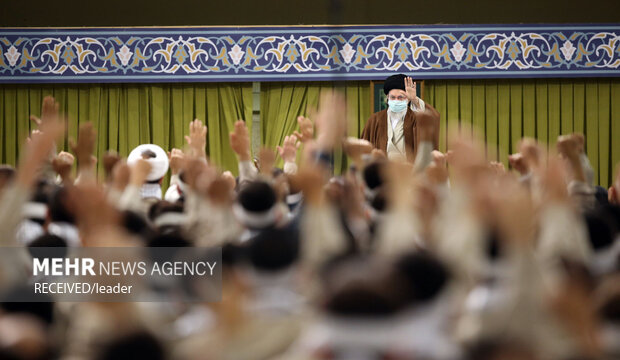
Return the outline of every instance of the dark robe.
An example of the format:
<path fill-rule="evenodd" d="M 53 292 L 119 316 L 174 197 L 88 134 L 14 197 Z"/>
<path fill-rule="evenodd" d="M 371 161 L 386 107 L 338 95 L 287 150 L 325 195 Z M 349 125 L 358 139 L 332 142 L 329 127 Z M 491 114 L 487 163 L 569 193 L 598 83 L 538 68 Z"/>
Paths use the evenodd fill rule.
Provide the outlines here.
<path fill-rule="evenodd" d="M 388 120 L 387 109 L 375 113 L 368 119 L 362 133 L 361 138 L 370 141 L 374 147 L 387 153 L 388 129 Z M 416 124 L 416 113 L 408 107 L 404 120 L 404 128 L 405 148 L 408 161 L 414 161 L 419 141 Z M 433 148 L 438 150 L 440 115 L 435 108 L 425 102 L 425 112 L 433 117 L 435 121 L 435 129 L 433 143 Z"/>

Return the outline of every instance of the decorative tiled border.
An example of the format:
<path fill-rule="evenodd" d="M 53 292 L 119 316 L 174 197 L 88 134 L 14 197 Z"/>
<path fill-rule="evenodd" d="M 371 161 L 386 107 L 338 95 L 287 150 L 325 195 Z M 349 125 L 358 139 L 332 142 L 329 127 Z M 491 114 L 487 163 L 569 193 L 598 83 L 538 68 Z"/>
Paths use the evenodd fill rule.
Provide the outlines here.
<path fill-rule="evenodd" d="M 0 83 L 81 82 L 185 82 L 331 80 L 357 80 L 380 79 L 396 72 L 408 73 L 419 79 L 435 78 L 578 77 L 588 76 L 605 77 L 620 77 L 620 24 L 602 25 L 475 25 L 394 26 L 230 27 L 153 28 L 10 29 L 0 29 Z"/>

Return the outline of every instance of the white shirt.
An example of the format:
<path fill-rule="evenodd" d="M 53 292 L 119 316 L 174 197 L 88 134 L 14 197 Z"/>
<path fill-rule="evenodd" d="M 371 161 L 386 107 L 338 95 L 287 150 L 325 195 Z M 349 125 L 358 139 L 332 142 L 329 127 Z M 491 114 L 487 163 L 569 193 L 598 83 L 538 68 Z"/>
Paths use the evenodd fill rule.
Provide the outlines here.
<path fill-rule="evenodd" d="M 387 148 L 385 149 L 389 159 L 394 159 L 403 157 L 406 154 L 404 137 L 394 142 L 393 135 L 401 130 L 404 125 L 404 118 L 406 114 L 406 110 L 399 112 L 394 112 L 388 109 L 388 122 L 390 127 L 388 127 L 388 141 Z M 419 109 L 412 102 L 409 108 L 413 111 L 424 111 L 425 107 L 423 100 L 419 99 Z"/>

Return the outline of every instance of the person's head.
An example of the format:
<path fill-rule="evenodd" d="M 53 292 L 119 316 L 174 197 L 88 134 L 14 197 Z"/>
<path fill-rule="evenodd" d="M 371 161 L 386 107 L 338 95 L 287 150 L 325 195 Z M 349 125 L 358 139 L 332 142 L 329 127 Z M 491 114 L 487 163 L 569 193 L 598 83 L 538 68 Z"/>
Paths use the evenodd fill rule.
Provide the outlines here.
<path fill-rule="evenodd" d="M 66 240 L 56 235 L 50 234 L 43 234 L 35 239 L 27 246 L 30 254 L 33 258 L 62 258 L 66 257 L 68 251 L 67 248 L 67 244 Z"/>
<path fill-rule="evenodd" d="M 136 236 L 144 240 L 149 239 L 153 234 L 153 230 L 150 226 L 148 222 L 139 214 L 132 211 L 126 210 L 121 213 L 121 224 L 126 231 L 131 235 Z"/>
<path fill-rule="evenodd" d="M 613 244 L 615 229 L 613 228 L 613 224 L 603 213 L 596 211 L 598 212 L 590 212 L 585 215 L 587 229 L 591 246 L 595 252 L 609 247 Z"/>
<path fill-rule="evenodd" d="M 183 248 L 192 246 L 191 242 L 179 231 L 173 231 L 162 234 L 156 234 L 150 237 L 147 241 L 148 252 L 149 259 L 160 264 L 160 265 L 165 262 L 172 261 L 178 256 L 183 253 Z M 162 248 L 168 248 L 166 249 L 160 249 Z"/>
<path fill-rule="evenodd" d="M 364 168 L 363 172 L 363 176 L 364 182 L 367 188 L 371 190 L 377 189 L 382 186 L 384 182 L 383 175 L 385 171 L 385 167 L 386 163 L 383 161 L 375 161 Z"/>
<path fill-rule="evenodd" d="M 158 230 L 163 233 L 170 231 L 175 231 L 181 229 L 187 220 L 184 210 L 183 204 L 178 202 L 159 201 L 151 206 L 149 210 L 149 219 Z"/>
<path fill-rule="evenodd" d="M 167 153 L 160 147 L 154 144 L 141 144 L 132 150 L 127 159 L 127 164 L 132 167 L 138 160 L 142 159 L 148 161 L 152 168 L 146 178 L 147 183 L 157 184 L 167 173 L 169 166 L 169 161 Z"/>
<path fill-rule="evenodd" d="M 321 270 L 322 285 L 324 296 L 324 310 L 329 315 L 350 318 L 368 318 L 389 317 L 400 311 L 407 305 L 409 292 L 404 289 L 403 277 L 398 274 L 389 263 L 365 256 L 355 255 L 345 255 L 333 259 Z"/>
<path fill-rule="evenodd" d="M 429 252 L 423 251 L 418 251 L 403 255 L 395 262 L 395 269 L 398 274 L 403 277 L 412 303 L 423 303 L 431 300 L 437 297 L 439 293 L 443 290 L 449 279 L 450 275 L 445 265 Z"/>
<path fill-rule="evenodd" d="M 67 206 L 69 203 L 67 193 L 68 195 L 67 189 L 63 187 L 59 187 L 52 192 L 49 207 L 49 214 L 51 222 L 62 222 L 66 223 L 75 224 L 74 214 L 71 209 Z"/>
<path fill-rule="evenodd" d="M 238 220 L 244 225 L 249 228 L 256 229 L 266 228 L 275 224 L 279 221 L 280 214 L 278 210 L 276 193 L 271 185 L 263 181 L 253 181 L 242 185 L 237 198 L 237 202 L 233 206 L 234 213 Z"/>
<path fill-rule="evenodd" d="M 270 228 L 263 231 L 249 241 L 246 251 L 248 263 L 256 270 L 262 272 L 278 272 L 289 268 L 299 259 L 299 233 L 289 228 Z"/>
<path fill-rule="evenodd" d="M 390 110 L 397 112 L 405 110 L 408 103 L 408 99 L 407 94 L 405 90 L 405 83 L 406 75 L 402 74 L 397 74 L 389 77 L 385 80 L 384 85 L 384 90 Z"/>

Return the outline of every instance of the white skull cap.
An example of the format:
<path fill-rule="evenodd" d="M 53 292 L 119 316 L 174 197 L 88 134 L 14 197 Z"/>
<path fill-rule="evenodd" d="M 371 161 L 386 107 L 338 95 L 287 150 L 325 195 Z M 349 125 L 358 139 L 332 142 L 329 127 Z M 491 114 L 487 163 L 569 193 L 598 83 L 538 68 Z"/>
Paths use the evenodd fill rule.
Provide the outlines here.
<path fill-rule="evenodd" d="M 147 177 L 147 181 L 156 181 L 164 177 L 168 170 L 169 166 L 169 160 L 167 154 L 160 146 L 153 144 L 141 144 L 131 151 L 127 160 L 127 164 L 131 166 L 140 159 L 145 159 L 151 164 L 151 170 Z"/>

